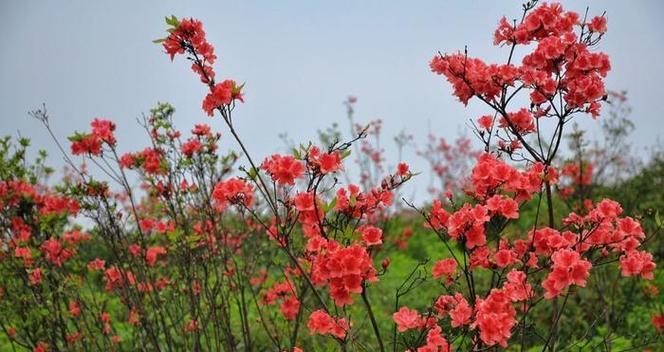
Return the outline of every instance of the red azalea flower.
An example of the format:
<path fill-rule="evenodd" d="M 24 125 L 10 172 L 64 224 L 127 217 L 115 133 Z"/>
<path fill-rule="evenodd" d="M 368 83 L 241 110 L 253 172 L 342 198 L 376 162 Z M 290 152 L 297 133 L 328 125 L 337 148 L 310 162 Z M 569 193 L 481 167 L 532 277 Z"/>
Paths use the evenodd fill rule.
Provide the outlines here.
<path fill-rule="evenodd" d="M 305 168 L 302 162 L 289 155 L 287 156 L 283 156 L 278 154 L 274 154 L 270 158 L 266 158 L 261 167 L 269 173 L 274 181 L 282 185 L 294 185 L 294 181 L 302 175 L 305 169 Z"/>
<path fill-rule="evenodd" d="M 212 194 L 212 195 L 216 202 L 217 207 L 220 211 L 225 209 L 229 203 L 232 204 L 241 204 L 246 207 L 252 207 L 254 197 L 253 188 L 243 180 L 238 178 L 231 178 L 227 180 L 217 183 Z"/>
<path fill-rule="evenodd" d="M 424 320 L 417 311 L 404 306 L 399 309 L 400 310 L 393 314 L 393 321 L 397 324 L 397 328 L 399 332 L 404 332 L 410 329 L 418 329 L 424 325 Z"/>
<path fill-rule="evenodd" d="M 443 276 L 450 277 L 456 270 L 457 266 L 457 262 L 452 258 L 447 258 L 438 261 L 433 265 L 432 270 L 433 278 L 437 279 Z"/>

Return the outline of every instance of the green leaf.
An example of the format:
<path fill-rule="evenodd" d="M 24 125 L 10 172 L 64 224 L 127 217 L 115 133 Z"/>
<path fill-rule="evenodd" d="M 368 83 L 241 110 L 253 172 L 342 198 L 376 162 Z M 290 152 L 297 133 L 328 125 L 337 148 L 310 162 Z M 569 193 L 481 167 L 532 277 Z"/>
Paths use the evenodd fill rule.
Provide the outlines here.
<path fill-rule="evenodd" d="M 162 43 L 166 41 L 166 38 L 159 38 L 161 39 L 156 39 L 152 41 L 153 43 L 158 44 Z"/>
<path fill-rule="evenodd" d="M 85 136 L 86 138 L 86 134 L 79 132 L 75 132 L 74 134 L 68 137 L 67 137 L 70 142 L 76 142 L 82 140 Z"/>
<path fill-rule="evenodd" d="M 337 197 L 333 198 L 331 202 L 326 204 L 324 207 L 324 212 L 326 213 L 328 212 L 335 207 L 337 202 Z"/>
<path fill-rule="evenodd" d="M 173 15 L 169 16 L 171 17 L 166 16 L 165 19 L 166 23 L 174 27 L 178 27 L 179 25 L 179 20 Z"/>
<path fill-rule="evenodd" d="M 341 152 L 340 156 L 342 160 L 346 158 L 351 155 L 351 151 L 350 149 L 346 149 Z"/>
<path fill-rule="evenodd" d="M 301 154 L 299 150 L 300 149 L 294 148 L 293 148 L 292 152 L 295 158 L 298 159 L 302 159 Z"/>
<path fill-rule="evenodd" d="M 255 180 L 257 176 L 257 169 L 252 167 L 247 174 L 247 175 L 251 180 Z"/>
<path fill-rule="evenodd" d="M 177 230 L 167 232 L 166 235 L 168 239 L 172 242 L 175 242 L 183 236 L 183 231 L 179 229 L 175 229 Z"/>

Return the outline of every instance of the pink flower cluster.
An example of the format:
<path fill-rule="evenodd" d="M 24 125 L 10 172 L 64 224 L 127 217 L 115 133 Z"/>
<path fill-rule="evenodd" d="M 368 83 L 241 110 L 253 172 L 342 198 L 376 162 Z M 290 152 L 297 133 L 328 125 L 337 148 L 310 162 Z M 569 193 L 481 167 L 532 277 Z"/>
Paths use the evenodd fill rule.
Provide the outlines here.
<path fill-rule="evenodd" d="M 321 152 L 319 148 L 314 146 L 309 151 L 307 156 L 307 160 L 310 169 L 311 169 L 315 172 L 319 172 L 322 174 L 327 174 L 337 172 L 343 168 L 342 164 L 342 160 L 339 151 L 334 151 L 327 153 Z"/>
<path fill-rule="evenodd" d="M 297 298 L 296 291 L 292 283 L 288 280 L 283 280 L 285 281 L 275 283 L 272 287 L 265 292 L 263 296 L 263 303 L 267 305 L 273 305 L 280 301 L 281 301 L 280 308 L 282 313 L 287 320 L 294 320 L 297 316 L 301 304 Z"/>
<path fill-rule="evenodd" d="M 582 259 L 579 253 L 569 249 L 561 249 L 552 254 L 551 258 L 553 263 L 552 270 L 542 284 L 545 290 L 544 297 L 549 299 L 557 296 L 567 287 L 573 284 L 578 286 L 585 287 L 589 271 L 592 265 L 589 261 Z"/>
<path fill-rule="evenodd" d="M 295 208 L 299 213 L 298 220 L 302 227 L 303 234 L 311 240 L 318 238 L 324 230 L 322 226 L 322 219 L 324 215 L 322 207 L 322 202 L 319 198 L 315 197 L 313 192 L 300 192 L 295 196 L 293 201 Z"/>
<path fill-rule="evenodd" d="M 344 339 L 351 326 L 345 318 L 340 318 L 336 319 L 330 316 L 329 314 L 322 310 L 317 310 L 310 315 L 307 324 L 307 326 L 312 333 L 325 334 L 329 334 L 339 339 Z"/>
<path fill-rule="evenodd" d="M 132 169 L 139 167 L 142 168 L 145 173 L 149 175 L 159 175 L 164 173 L 162 153 L 159 149 L 151 148 L 145 148 L 143 151 L 134 153 L 126 153 L 122 155 L 119 161 L 120 165 L 125 168 Z"/>
<path fill-rule="evenodd" d="M 365 192 L 361 192 L 359 187 L 354 184 L 350 184 L 346 187 L 340 187 L 336 193 L 336 201 L 335 210 L 355 218 L 359 218 L 363 216 L 372 216 L 376 211 L 392 205 L 393 198 L 393 194 L 390 189 L 383 187 L 375 188 Z"/>
<path fill-rule="evenodd" d="M 397 324 L 398 332 L 404 332 L 410 329 L 419 329 L 425 325 L 425 319 L 423 319 L 417 311 L 404 306 L 399 309 L 398 311 L 393 314 L 393 321 Z"/>
<path fill-rule="evenodd" d="M 83 134 L 78 133 L 68 138 L 72 142 L 71 147 L 72 154 L 77 155 L 87 154 L 95 156 L 99 156 L 102 152 L 102 145 L 105 143 L 111 146 L 116 145 L 116 140 L 113 132 L 116 127 L 113 121 L 96 118 L 91 122 L 92 131 L 91 133 Z"/>
<path fill-rule="evenodd" d="M 218 210 L 222 211 L 227 208 L 228 204 L 234 204 L 241 205 L 248 208 L 252 206 L 254 197 L 253 187 L 243 180 L 238 178 L 231 178 L 225 181 L 221 181 L 216 184 L 212 194 L 212 196 L 216 202 L 216 206 Z"/>
<path fill-rule="evenodd" d="M 276 182 L 281 185 L 294 185 L 296 179 L 302 176 L 305 170 L 304 164 L 290 155 L 283 156 L 279 154 L 275 154 L 270 157 L 265 159 L 260 167 L 267 172 L 272 178 Z"/>
<path fill-rule="evenodd" d="M 357 245 L 353 245 L 346 247 L 342 246 L 334 240 L 328 240 L 324 248 L 321 249 L 312 260 L 312 281 L 317 285 L 321 286 L 325 285 L 329 287 L 329 293 L 336 305 L 341 307 L 354 303 L 350 293 L 361 293 L 363 289 L 363 282 L 367 281 L 372 282 L 377 281 L 376 272 L 371 258 L 364 247 Z"/>
<path fill-rule="evenodd" d="M 213 116 L 214 110 L 229 105 L 236 100 L 244 102 L 242 91 L 243 85 L 237 85 L 235 81 L 231 80 L 225 80 L 220 83 L 215 83 L 215 73 L 212 66 L 215 62 L 217 58 L 214 52 L 214 47 L 207 42 L 204 30 L 201 22 L 194 19 L 187 19 L 177 20 L 175 17 L 167 18 L 167 23 L 173 27 L 170 32 L 167 38 L 163 39 L 163 46 L 172 61 L 175 55 L 181 55 L 187 53 L 192 61 L 192 70 L 200 76 L 201 81 L 208 86 L 210 91 L 203 101 L 202 108 L 209 116 Z"/>
<path fill-rule="evenodd" d="M 481 155 L 472 171 L 471 179 L 474 193 L 479 196 L 487 196 L 499 190 L 516 193 L 516 201 L 530 199 L 531 194 L 540 190 L 544 179 L 554 182 L 557 179 L 556 170 L 550 167 L 545 170 L 544 166 L 540 163 L 534 163 L 526 171 L 520 171 L 491 154 L 486 153 Z"/>
<path fill-rule="evenodd" d="M 452 84 L 455 96 L 466 105 L 472 97 L 477 97 L 487 103 L 496 105 L 512 98 L 511 92 L 507 93 L 507 88 L 521 86 L 529 89 L 531 101 L 535 108 L 543 104 L 548 105 L 540 112 L 543 116 L 554 105 L 553 98 L 559 92 L 567 104 L 566 110 L 578 109 L 590 113 L 595 117 L 599 114 L 599 102 L 606 94 L 603 81 L 611 67 L 607 55 L 603 53 L 591 53 L 588 48 L 592 42 L 587 36 L 606 32 L 606 19 L 602 17 L 594 17 L 589 24 L 582 24 L 577 13 L 563 10 L 560 4 L 548 4 L 544 3 L 528 14 L 522 23 L 513 26 L 506 18 L 502 18 L 495 33 L 494 44 L 526 45 L 535 40 L 537 45 L 532 53 L 524 56 L 521 66 L 489 64 L 461 53 L 433 57 L 430 63 L 432 71 L 445 77 Z M 513 115 L 502 112 L 502 127 L 510 125 L 509 121 L 513 118 L 519 121 L 512 129 L 514 133 L 529 133 L 534 129 L 532 118 L 525 112 L 520 112 Z M 587 26 L 590 31 L 577 34 L 573 30 Z M 557 111 L 562 114 L 568 111 Z"/>
<path fill-rule="evenodd" d="M 559 36 L 572 31 L 575 25 L 580 23 L 579 17 L 577 13 L 569 11 L 565 11 L 560 4 L 556 3 L 551 4 L 543 3 L 527 15 L 522 23 L 515 27 L 504 16 L 500 21 L 499 26 L 494 35 L 494 44 L 498 45 L 504 43 L 528 44 L 534 40 L 539 40 L 553 36 Z"/>
<path fill-rule="evenodd" d="M 179 21 L 176 20 L 175 27 L 170 33 L 163 43 L 163 46 L 172 61 L 176 55 L 181 55 L 188 51 L 200 56 L 204 65 L 199 67 L 196 63 L 192 64 L 192 70 L 201 76 L 201 82 L 208 83 L 215 77 L 214 71 L 211 65 L 215 63 L 217 57 L 214 53 L 214 47 L 207 42 L 202 23 L 198 20 L 192 19 L 183 19 Z"/>
<path fill-rule="evenodd" d="M 444 75 L 453 87 L 455 96 L 457 96 L 462 103 L 466 104 L 474 95 L 483 100 L 490 101 L 494 99 L 500 95 L 504 86 L 513 86 L 518 77 L 518 71 L 516 67 L 512 65 L 502 65 L 494 64 L 488 65 L 481 60 L 476 58 L 470 58 L 463 54 L 459 53 L 443 56 L 436 56 L 431 60 L 430 65 L 432 71 L 440 75 Z"/>
<path fill-rule="evenodd" d="M 493 289 L 485 299 L 478 298 L 476 302 L 475 320 L 470 326 L 478 329 L 480 333 L 480 337 L 483 342 L 489 346 L 497 344 L 507 348 L 507 342 L 511 335 L 511 329 L 517 322 L 515 318 L 516 314 L 516 310 L 513 306 L 511 296 L 503 289 Z"/>
<path fill-rule="evenodd" d="M 223 82 L 216 84 L 210 88 L 210 91 L 203 101 L 202 108 L 209 116 L 213 116 L 214 110 L 230 104 L 236 100 L 244 102 L 242 91 L 242 86 L 238 86 L 234 80 L 224 80 Z"/>

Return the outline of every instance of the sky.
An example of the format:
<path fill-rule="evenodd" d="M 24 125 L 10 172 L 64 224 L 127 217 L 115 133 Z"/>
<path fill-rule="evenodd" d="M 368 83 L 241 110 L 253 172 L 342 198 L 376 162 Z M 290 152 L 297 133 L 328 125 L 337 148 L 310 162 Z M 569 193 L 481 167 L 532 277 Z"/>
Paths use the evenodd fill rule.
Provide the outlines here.
<path fill-rule="evenodd" d="M 461 133 L 471 136 L 467 121 L 489 112 L 478 103 L 465 107 L 451 95 L 451 89 L 444 79 L 429 72 L 428 61 L 438 52 L 454 52 L 468 46 L 469 54 L 493 62 L 504 62 L 509 51 L 492 45 L 492 35 L 500 17 L 517 18 L 521 11 L 520 1 L 145 1 L 1 1 L 0 8 L 0 135 L 20 135 L 32 138 L 34 147 L 51 151 L 49 164 L 58 166 L 62 163 L 49 136 L 38 122 L 28 117 L 27 112 L 46 103 L 56 135 L 63 141 L 75 130 L 87 130 L 94 116 L 115 120 L 120 149 L 128 152 L 144 148 L 148 142 L 135 120 L 158 102 L 169 102 L 176 107 L 176 125 L 186 131 L 196 123 L 205 122 L 224 132 L 221 148 L 235 147 L 224 131 L 220 120 L 211 120 L 200 109 L 205 90 L 182 57 L 173 63 L 152 40 L 165 36 L 164 15 L 200 18 L 219 58 L 215 66 L 218 77 L 245 82 L 246 103 L 235 109 L 234 120 L 255 160 L 284 148 L 277 135 L 285 132 L 295 141 L 316 140 L 316 131 L 336 122 L 346 126 L 344 99 L 349 95 L 357 96 L 356 117 L 359 122 L 381 117 L 386 139 L 405 128 L 421 147 L 428 131 L 452 139 Z M 664 8 L 663 1 L 585 1 L 563 1 L 564 8 L 582 13 L 589 5 L 591 14 L 607 13 L 609 30 L 597 49 L 610 54 L 613 69 L 606 81 L 607 89 L 628 90 L 636 129 L 632 139 L 638 151 L 657 143 L 664 130 L 662 96 L 664 40 L 664 25 L 660 24 Z M 418 171 L 426 168 L 411 149 L 403 157 Z M 586 116 L 577 119 L 583 127 L 596 132 L 600 124 Z M 396 161 L 396 148 L 386 143 L 387 160 Z"/>

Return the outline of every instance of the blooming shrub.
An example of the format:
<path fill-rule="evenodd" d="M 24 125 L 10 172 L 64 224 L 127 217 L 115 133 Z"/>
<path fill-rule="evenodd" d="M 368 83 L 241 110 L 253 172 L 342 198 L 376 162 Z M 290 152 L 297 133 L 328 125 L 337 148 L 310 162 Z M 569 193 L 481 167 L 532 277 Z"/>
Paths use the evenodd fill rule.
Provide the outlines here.
<path fill-rule="evenodd" d="M 473 161 L 478 157 L 480 153 L 472 147 L 472 142 L 469 138 L 463 137 L 458 137 L 451 145 L 445 138 L 437 137 L 430 133 L 427 137 L 427 142 L 424 149 L 417 151 L 417 154 L 427 161 L 429 165 L 431 174 L 431 184 L 427 189 L 435 198 L 442 197 L 448 198 L 459 194 L 464 188 L 468 186 L 468 179 Z"/>
<path fill-rule="evenodd" d="M 637 219 L 627 216 L 619 203 L 610 199 L 590 200 L 564 214 L 554 207 L 555 186 L 562 177 L 584 174 L 570 165 L 558 171 L 556 159 L 565 128 L 573 117 L 588 115 L 597 119 L 605 96 L 604 79 L 610 68 L 607 54 L 592 52 L 608 28 L 604 16 L 586 19 L 555 4 L 526 3 L 520 23 L 501 19 L 494 42 L 511 50 L 506 64 L 490 64 L 462 53 L 434 56 L 430 68 L 447 79 L 461 103 L 482 102 L 491 112 L 478 118 L 474 132 L 485 146 L 482 153 L 473 152 L 466 141 L 459 141 L 459 152 L 476 158 L 465 183 L 422 209 L 404 201 L 421 215 L 418 237 L 433 234 L 439 241 L 426 244 L 445 256 L 419 262 L 394 285 L 393 268 L 401 264 L 405 239 L 413 236 L 413 228 L 394 226 L 413 213 L 393 209 L 400 186 L 414 178 L 408 163 L 387 167 L 378 141 L 380 121 L 354 130 L 350 141 L 331 140 L 326 145 L 302 144 L 286 154 L 272 154 L 257 163 L 233 121 L 235 109 L 244 101 L 244 86 L 230 79 L 219 82 L 214 67 L 217 58 L 199 20 L 167 17 L 168 37 L 158 40 L 172 61 L 184 55 L 207 91 L 201 108 L 239 147 L 242 154 L 220 152 L 217 144 L 223 135 L 207 124 L 196 124 L 186 136 L 174 127 L 174 107 L 160 103 L 141 123 L 149 136 L 146 149 L 121 154 L 112 121 L 99 118 L 93 120 L 90 132 L 79 132 L 70 137 L 71 154 L 87 162 L 79 166 L 58 143 L 72 173 L 51 187 L 42 178 L 50 172 L 40 156 L 32 166 L 25 163 L 26 140 L 12 153 L 7 139 L 0 149 L 0 225 L 4 231 L 0 248 L 0 325 L 11 347 L 34 351 L 83 350 L 378 350 L 433 351 L 519 349 L 554 350 L 560 342 L 560 323 L 570 303 L 604 267 L 626 277 L 653 280 L 656 267 L 654 256 L 643 246 L 651 237 Z M 346 170 L 344 164 L 354 147 L 363 172 L 357 183 L 339 181 Z M 52 133 L 46 108 L 31 113 Z M 528 94 L 530 107 L 513 107 L 517 94 Z M 654 328 L 662 330 L 661 312 L 651 317 Z M 517 64 L 516 49 L 530 50 Z M 103 176 L 99 178 L 87 169 L 91 162 Z M 429 154 L 433 169 L 442 162 Z M 545 128 L 547 120 L 556 126 L 551 132 Z M 355 99 L 347 101 L 350 117 Z M 548 132 L 551 143 L 543 147 Z"/>

